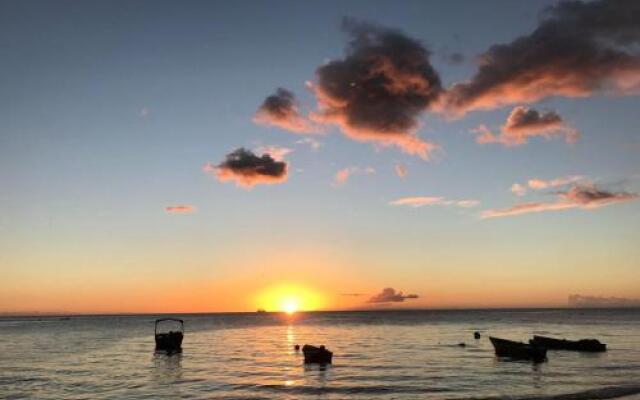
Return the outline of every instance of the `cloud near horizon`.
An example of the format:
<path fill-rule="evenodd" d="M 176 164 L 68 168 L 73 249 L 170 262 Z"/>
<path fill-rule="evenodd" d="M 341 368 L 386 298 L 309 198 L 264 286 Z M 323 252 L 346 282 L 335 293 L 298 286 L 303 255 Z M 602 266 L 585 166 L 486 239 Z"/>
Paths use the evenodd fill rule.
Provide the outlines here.
<path fill-rule="evenodd" d="M 533 137 L 542 137 L 548 139 L 559 136 L 560 137 L 564 136 L 565 142 L 570 143 L 576 142 L 579 136 L 579 131 L 566 125 L 562 117 L 554 111 L 540 112 L 534 109 L 522 106 L 518 106 L 512 110 L 505 123 L 501 128 L 500 134 L 494 134 L 485 125 L 481 125 L 471 130 L 478 135 L 475 141 L 480 144 L 495 143 L 499 143 L 505 146 L 518 146 L 528 143 L 529 139 Z"/>
<path fill-rule="evenodd" d="M 460 115 L 473 110 L 492 109 L 511 104 L 535 102 L 550 96 L 585 97 L 598 93 L 623 94 L 637 93 L 640 88 L 640 56 L 638 51 L 640 42 L 640 2 L 633 0 L 601 0 L 592 2 L 574 1 L 562 1 L 546 9 L 538 26 L 531 34 L 521 36 L 509 43 L 494 45 L 478 57 L 478 70 L 470 80 L 454 84 L 443 97 L 442 109 L 447 112 Z"/>
<path fill-rule="evenodd" d="M 234 181 L 238 187 L 251 188 L 258 184 L 275 184 L 285 182 L 288 177 L 288 164 L 283 161 L 278 161 L 267 152 L 259 156 L 244 148 L 240 148 L 224 156 L 225 160 L 218 165 L 206 164 L 203 169 L 205 172 L 214 174 L 219 181 L 224 182 Z"/>
<path fill-rule="evenodd" d="M 406 295 L 401 291 L 396 292 L 394 288 L 384 288 L 381 292 L 371 297 L 366 303 L 396 303 L 403 302 L 408 299 L 416 299 L 420 297 L 415 294 L 408 294 Z"/>
<path fill-rule="evenodd" d="M 568 306 L 571 307 L 581 308 L 620 307 L 640 307 L 640 299 L 635 299 L 620 297 L 587 296 L 576 294 L 568 296 Z"/>
<path fill-rule="evenodd" d="M 406 206 L 415 208 L 434 205 L 447 206 L 455 206 L 463 208 L 470 208 L 478 205 L 479 201 L 470 199 L 462 200 L 449 200 L 442 197 L 413 196 L 415 197 L 405 197 L 394 200 L 389 203 L 389 205 L 396 206 Z"/>
<path fill-rule="evenodd" d="M 316 133 L 320 130 L 309 120 L 300 114 L 298 103 L 294 94 L 288 90 L 283 88 L 278 88 L 275 93 L 267 97 L 263 102 L 254 116 L 253 121 L 258 124 L 275 126 L 288 131 L 303 134 Z"/>
<path fill-rule="evenodd" d="M 435 102 L 442 92 L 442 88 L 439 76 L 430 63 L 430 52 L 418 41 L 407 36 L 402 32 L 346 18 L 341 26 L 351 37 L 344 59 L 333 60 L 318 68 L 316 72 L 317 82 L 308 85 L 315 92 L 319 109 L 310 116 L 316 123 L 337 125 L 346 136 L 357 141 L 368 142 L 384 146 L 396 146 L 406 153 L 416 155 L 426 160 L 440 146 L 420 139 L 416 134 L 419 124 L 418 118 Z"/>
<path fill-rule="evenodd" d="M 585 210 L 590 210 L 613 204 L 633 201 L 638 199 L 639 195 L 635 193 L 621 192 L 613 192 L 600 189 L 593 184 L 577 184 L 565 191 L 557 192 L 557 200 L 554 202 L 534 202 L 517 204 L 508 208 L 484 210 L 480 215 L 483 219 L 522 215 L 524 214 L 577 208 Z"/>
<path fill-rule="evenodd" d="M 171 214 L 179 214 L 192 213 L 196 211 L 196 207 L 195 207 L 191 205 L 171 205 L 173 206 L 169 206 L 165 207 L 165 212 Z"/>

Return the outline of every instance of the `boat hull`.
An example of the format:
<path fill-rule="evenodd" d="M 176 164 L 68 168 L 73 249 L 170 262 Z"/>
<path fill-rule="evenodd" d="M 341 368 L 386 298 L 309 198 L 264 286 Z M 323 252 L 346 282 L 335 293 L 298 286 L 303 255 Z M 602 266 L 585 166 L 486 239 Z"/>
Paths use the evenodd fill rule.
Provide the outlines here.
<path fill-rule="evenodd" d="M 562 339 L 558 339 L 535 335 L 529 342 L 530 344 L 547 348 L 547 349 L 572 351 L 589 352 L 606 352 L 606 344 L 604 344 L 595 339 L 583 339 L 575 341 Z"/>
<path fill-rule="evenodd" d="M 317 347 L 309 345 L 304 345 L 302 349 L 304 357 L 304 364 L 332 364 L 332 359 L 333 353 L 322 346 L 321 347 Z"/>
<path fill-rule="evenodd" d="M 171 351 L 181 351 L 181 347 L 183 339 L 183 334 L 180 332 L 170 332 L 166 333 L 159 333 L 155 335 L 156 350 Z"/>
<path fill-rule="evenodd" d="M 490 337 L 490 341 L 494 347 L 496 356 L 515 360 L 528 360 L 536 362 L 541 362 L 546 361 L 546 348 L 523 343 L 498 338 Z"/>

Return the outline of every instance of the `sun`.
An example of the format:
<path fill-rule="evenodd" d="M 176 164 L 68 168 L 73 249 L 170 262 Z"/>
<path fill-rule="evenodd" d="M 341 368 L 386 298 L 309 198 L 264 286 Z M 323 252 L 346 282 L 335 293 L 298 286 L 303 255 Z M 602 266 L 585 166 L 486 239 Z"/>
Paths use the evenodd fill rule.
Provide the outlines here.
<path fill-rule="evenodd" d="M 269 287 L 258 293 L 256 297 L 256 304 L 259 308 L 271 311 L 277 311 L 292 315 L 298 312 L 307 311 L 313 311 L 321 308 L 323 304 L 323 300 L 321 296 L 313 290 L 306 287 L 295 284 L 281 284 L 281 285 Z"/>
<path fill-rule="evenodd" d="M 294 299 L 287 299 L 282 305 L 282 310 L 286 313 L 290 315 L 294 314 L 298 309 L 298 302 Z"/>

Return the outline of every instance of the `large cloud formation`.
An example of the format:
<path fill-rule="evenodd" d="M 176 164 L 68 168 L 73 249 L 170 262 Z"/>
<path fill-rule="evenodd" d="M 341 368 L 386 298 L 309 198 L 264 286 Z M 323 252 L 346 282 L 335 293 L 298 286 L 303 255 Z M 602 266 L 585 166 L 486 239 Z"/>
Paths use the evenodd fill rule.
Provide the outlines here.
<path fill-rule="evenodd" d="M 519 37 L 510 43 L 492 46 L 479 57 L 479 68 L 475 75 L 468 81 L 453 85 L 448 92 L 444 104 L 446 110 L 458 114 L 477 109 L 490 109 L 514 103 L 531 103 L 550 96 L 585 97 L 597 92 L 623 93 L 636 92 L 640 87 L 640 2 L 636 0 L 601 0 L 592 2 L 564 1 L 548 8 L 543 14 L 540 24 L 531 34 Z"/>
<path fill-rule="evenodd" d="M 397 146 L 407 153 L 414 154 L 426 159 L 438 146 L 420 139 L 415 133 L 419 125 L 418 117 L 437 100 L 442 91 L 440 78 L 429 62 L 430 52 L 418 41 L 408 37 L 401 32 L 345 18 L 343 28 L 351 37 L 344 59 L 331 61 L 317 69 L 317 83 L 310 85 L 317 97 L 319 109 L 313 116 L 314 121 L 321 123 L 337 124 L 346 135 L 354 140 L 372 142 L 386 146 Z"/>
<path fill-rule="evenodd" d="M 247 188 L 250 188 L 258 184 L 274 184 L 286 181 L 288 176 L 288 167 L 286 161 L 278 161 L 267 153 L 258 156 L 251 151 L 243 148 L 240 148 L 226 155 L 225 160 L 218 165 L 206 164 L 204 168 L 204 172 L 213 173 L 221 182 L 235 181 L 236 185 Z"/>
<path fill-rule="evenodd" d="M 416 299 L 420 297 L 415 294 L 408 294 L 406 295 L 401 291 L 396 292 L 394 288 L 384 288 L 381 292 L 371 297 L 368 301 L 368 303 L 384 303 L 403 302 L 407 299 Z"/>
<path fill-rule="evenodd" d="M 498 135 L 492 133 L 489 129 L 482 125 L 472 131 L 478 134 L 476 141 L 481 144 L 494 143 L 498 143 L 508 146 L 516 146 L 528 143 L 529 139 L 533 137 L 542 137 L 550 139 L 556 136 L 564 136 L 566 143 L 574 143 L 579 136 L 578 131 L 566 125 L 562 117 L 554 111 L 540 112 L 534 109 L 521 106 L 514 108 L 501 128 L 501 133 Z"/>
<path fill-rule="evenodd" d="M 318 131 L 309 120 L 302 116 L 299 110 L 298 103 L 293 93 L 283 88 L 278 88 L 275 93 L 267 97 L 261 105 L 255 115 L 253 121 L 259 124 L 276 126 L 289 131 L 297 133 L 312 133 Z"/>
<path fill-rule="evenodd" d="M 608 205 L 636 200 L 640 197 L 637 193 L 615 192 L 600 189 L 593 184 L 584 183 L 575 185 L 567 190 L 556 193 L 558 197 L 555 202 L 534 202 L 518 204 L 504 209 L 486 210 L 481 213 L 481 218 L 493 218 L 522 215 L 523 214 L 579 208 L 587 210 L 599 208 Z"/>

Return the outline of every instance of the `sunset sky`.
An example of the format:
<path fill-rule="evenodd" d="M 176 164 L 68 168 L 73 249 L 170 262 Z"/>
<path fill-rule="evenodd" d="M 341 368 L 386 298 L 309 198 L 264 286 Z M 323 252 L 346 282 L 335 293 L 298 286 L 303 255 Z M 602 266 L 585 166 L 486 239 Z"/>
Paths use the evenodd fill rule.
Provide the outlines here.
<path fill-rule="evenodd" d="M 640 1 L 559 2 L 549 1 L 232 1 L 44 1 L 2 0 L 0 8 L 0 312 L 178 312 L 283 310 L 295 303 L 296 309 L 414 308 L 565 306 L 570 294 L 640 299 Z"/>

